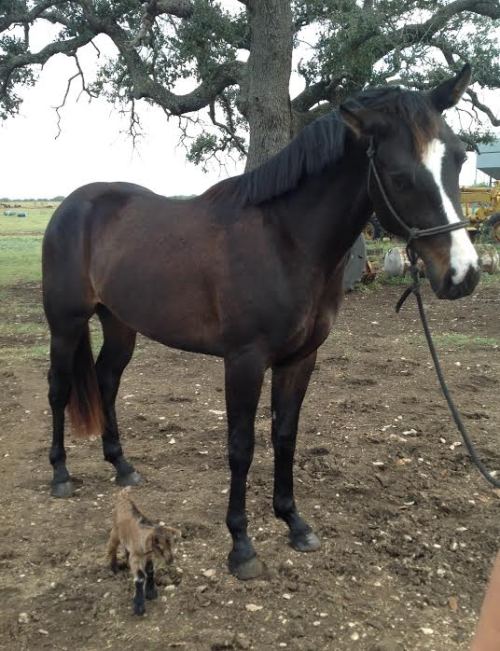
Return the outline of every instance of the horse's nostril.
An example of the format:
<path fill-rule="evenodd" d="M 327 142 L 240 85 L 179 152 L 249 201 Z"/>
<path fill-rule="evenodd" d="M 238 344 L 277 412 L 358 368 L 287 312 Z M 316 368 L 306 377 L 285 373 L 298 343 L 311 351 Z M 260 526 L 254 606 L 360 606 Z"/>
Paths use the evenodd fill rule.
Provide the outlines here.
<path fill-rule="evenodd" d="M 439 298 L 444 298 L 450 300 L 458 299 L 471 294 L 477 285 L 480 277 L 480 273 L 478 269 L 472 266 L 468 270 L 463 280 L 459 283 L 453 282 L 454 271 L 452 267 L 446 274 L 439 291 L 437 294 Z"/>

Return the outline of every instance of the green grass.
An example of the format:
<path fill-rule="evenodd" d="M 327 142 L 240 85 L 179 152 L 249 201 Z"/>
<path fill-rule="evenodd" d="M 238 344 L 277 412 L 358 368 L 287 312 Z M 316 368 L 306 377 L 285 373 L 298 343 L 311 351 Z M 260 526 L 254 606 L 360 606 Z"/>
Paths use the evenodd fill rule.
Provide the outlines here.
<path fill-rule="evenodd" d="M 27 218 L 7 217 L 2 213 L 7 209 L 0 209 L 0 288 L 24 282 L 39 282 L 41 278 L 41 270 L 40 266 L 42 237 L 47 224 L 55 208 L 41 207 L 35 203 L 22 202 L 22 208 L 11 209 L 18 211 L 24 211 L 28 213 Z"/>
<path fill-rule="evenodd" d="M 25 361 L 32 360 L 47 360 L 49 355 L 48 344 L 35 344 L 31 345 L 2 346 L 0 350 L 0 363 L 3 365 L 14 365 L 21 360 Z"/>
<path fill-rule="evenodd" d="M 22 204 L 22 208 L 0 208 L 0 304 L 1 308 L 0 317 L 0 363 L 14 364 L 23 359 L 46 359 L 48 354 L 48 331 L 43 319 L 41 300 L 41 294 L 37 285 L 41 279 L 41 248 L 43 232 L 55 208 L 48 209 L 38 202 L 9 202 Z M 8 217 L 3 214 L 5 209 L 28 213 L 26 218 Z M 22 292 L 17 291 L 17 286 L 30 283 L 30 287 Z"/>
<path fill-rule="evenodd" d="M 452 348 L 456 349 L 466 347 L 473 345 L 485 348 L 497 349 L 500 345 L 500 338 L 488 337 L 483 337 L 458 333 L 442 333 L 433 335 L 433 339 L 437 347 L 442 348 Z M 423 340 L 423 335 L 417 335 L 418 338 Z"/>
<path fill-rule="evenodd" d="M 54 210 L 41 207 L 32 203 L 21 202 L 23 207 L 11 210 L 28 212 L 27 218 L 6 217 L 2 214 L 4 209 L 0 210 L 0 308 L 0 342 L 0 363 L 15 364 L 17 360 L 36 359 L 47 360 L 49 339 L 47 326 L 43 314 L 39 284 L 41 280 L 41 248 L 43 233 Z M 91 337 L 94 354 L 98 351 L 102 342 L 102 335 L 99 325 L 92 320 L 91 325 Z M 18 286 L 30 284 L 20 292 Z"/>
<path fill-rule="evenodd" d="M 500 289 L 500 274 L 498 271 L 496 274 L 492 274 L 482 273 L 480 281 L 480 285 L 487 286 L 492 286 L 496 287 L 497 285 Z"/>
<path fill-rule="evenodd" d="M 33 234 L 42 235 L 50 218 L 55 209 L 39 208 L 24 208 L 20 209 L 16 209 L 16 212 L 27 212 L 27 218 L 21 218 L 14 216 L 7 217 L 3 214 L 4 210 L 0 210 L 0 234 L 5 236 L 26 234 L 33 235 Z"/>
<path fill-rule="evenodd" d="M 3 287 L 26 282 L 39 282 L 41 279 L 41 249 L 42 237 L 33 235 L 15 236 L 8 236 L 0 233 L 0 287 Z"/>

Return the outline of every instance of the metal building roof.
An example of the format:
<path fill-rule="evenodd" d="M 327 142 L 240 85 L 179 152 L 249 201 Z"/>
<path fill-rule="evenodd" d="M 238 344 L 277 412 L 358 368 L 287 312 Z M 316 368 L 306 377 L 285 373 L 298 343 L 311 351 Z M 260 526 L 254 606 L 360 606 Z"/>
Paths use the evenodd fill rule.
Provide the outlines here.
<path fill-rule="evenodd" d="M 500 140 L 497 140 L 492 143 L 487 145 L 478 145 L 477 169 L 494 178 L 495 179 L 500 180 Z"/>

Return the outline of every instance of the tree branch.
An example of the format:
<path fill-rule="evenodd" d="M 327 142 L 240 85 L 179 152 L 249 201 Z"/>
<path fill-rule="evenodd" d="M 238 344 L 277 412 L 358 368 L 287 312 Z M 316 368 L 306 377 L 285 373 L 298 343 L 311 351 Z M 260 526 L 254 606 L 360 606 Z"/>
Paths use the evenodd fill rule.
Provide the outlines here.
<path fill-rule="evenodd" d="M 221 123 L 216 119 L 215 108 L 215 102 L 210 102 L 209 109 L 209 113 L 212 123 L 227 134 L 232 144 L 243 156 L 247 156 L 247 151 L 243 141 L 236 133 L 236 129 L 233 122 L 231 108 L 228 101 L 222 96 L 221 100 L 224 104 L 227 116 L 228 116 L 228 124 Z"/>
<path fill-rule="evenodd" d="M 68 55 L 74 55 L 78 49 L 91 41 L 94 35 L 91 31 L 86 31 L 81 34 L 73 38 L 61 41 L 56 41 L 47 45 L 41 51 L 34 53 L 28 52 L 13 56 L 7 60 L 5 57 L 0 60 L 0 96 L 6 93 L 10 78 L 15 69 L 38 64 L 42 65 L 47 62 L 50 58 L 56 54 L 61 53 Z"/>
<path fill-rule="evenodd" d="M 65 92 L 61 104 L 54 108 L 58 117 L 57 122 L 58 132 L 55 137 L 56 140 L 60 135 L 62 131 L 61 124 L 62 117 L 60 111 L 65 105 L 73 81 L 79 77 L 81 80 L 82 89 L 77 99 L 77 101 L 84 91 L 90 98 L 94 98 L 98 97 L 87 88 L 83 72 L 76 53 L 73 56 L 75 60 L 77 71 L 74 75 L 69 78 L 67 84 Z"/>
<path fill-rule="evenodd" d="M 189 0 L 155 0 L 148 3 L 155 6 L 154 11 L 156 16 L 162 14 L 168 14 L 176 16 L 180 18 L 190 18 L 194 10 L 194 4 Z"/>
<path fill-rule="evenodd" d="M 470 96 L 470 100 L 474 107 L 475 107 L 487 115 L 492 125 L 496 127 L 500 127 L 500 118 L 496 117 L 490 108 L 480 101 L 475 91 L 470 88 L 465 92 Z"/>
<path fill-rule="evenodd" d="M 147 66 L 131 43 L 127 33 L 114 21 L 108 17 L 102 18 L 95 14 L 90 0 L 79 0 L 86 18 L 94 31 L 106 33 L 112 40 L 118 49 L 126 66 L 132 82 L 132 98 L 137 99 L 147 98 L 157 103 L 171 114 L 178 115 L 199 110 L 205 107 L 227 87 L 239 83 L 244 74 L 246 64 L 236 60 L 222 63 L 211 73 L 210 78 L 203 80 L 192 92 L 185 94 L 175 94 L 153 79 L 148 73 Z"/>
<path fill-rule="evenodd" d="M 433 16 L 423 23 L 415 24 L 411 24 L 400 29 L 393 35 L 389 37 L 393 43 L 396 38 L 406 45 L 415 43 L 422 40 L 426 41 L 444 27 L 451 18 L 456 15 L 467 11 L 492 18 L 500 18 L 500 3 L 496 0 L 455 0 L 437 10 Z"/>
<path fill-rule="evenodd" d="M 144 3 L 144 9 L 141 21 L 141 25 L 137 34 L 131 41 L 131 45 L 137 45 L 146 44 L 149 39 L 149 35 L 155 23 L 156 18 L 160 15 L 168 14 L 170 16 L 176 16 L 182 18 L 188 18 L 193 14 L 194 8 L 193 4 L 188 0 L 150 0 Z"/>
<path fill-rule="evenodd" d="M 46 9 L 65 3 L 61 0 L 39 0 L 39 2 L 29 11 L 20 12 L 7 15 L 0 19 L 0 33 L 13 25 L 29 24 L 35 21 Z"/>
<path fill-rule="evenodd" d="M 337 97 L 337 90 L 343 78 L 336 78 L 328 80 L 321 80 L 313 84 L 309 85 L 291 101 L 293 111 L 303 112 L 308 110 L 319 102 L 326 101 L 335 104 Z"/>

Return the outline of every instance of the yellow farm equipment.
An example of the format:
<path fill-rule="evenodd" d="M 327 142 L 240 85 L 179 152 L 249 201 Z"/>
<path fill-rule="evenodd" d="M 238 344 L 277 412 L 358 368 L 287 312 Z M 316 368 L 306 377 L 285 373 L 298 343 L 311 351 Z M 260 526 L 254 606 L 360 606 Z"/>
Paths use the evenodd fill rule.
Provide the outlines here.
<path fill-rule="evenodd" d="M 495 243 L 500 243 L 500 180 L 490 187 L 462 187 L 460 199 L 464 216 L 469 223 L 467 229 L 472 240 L 480 233 L 487 239 L 491 240 Z M 374 213 L 363 230 L 364 240 L 377 240 L 387 235 Z"/>
<path fill-rule="evenodd" d="M 500 182 L 496 182 L 492 187 L 467 187 L 461 188 L 461 199 L 462 209 L 465 217 L 469 222 L 468 231 L 473 239 L 480 232 L 490 236 L 493 241 L 500 243 Z"/>

